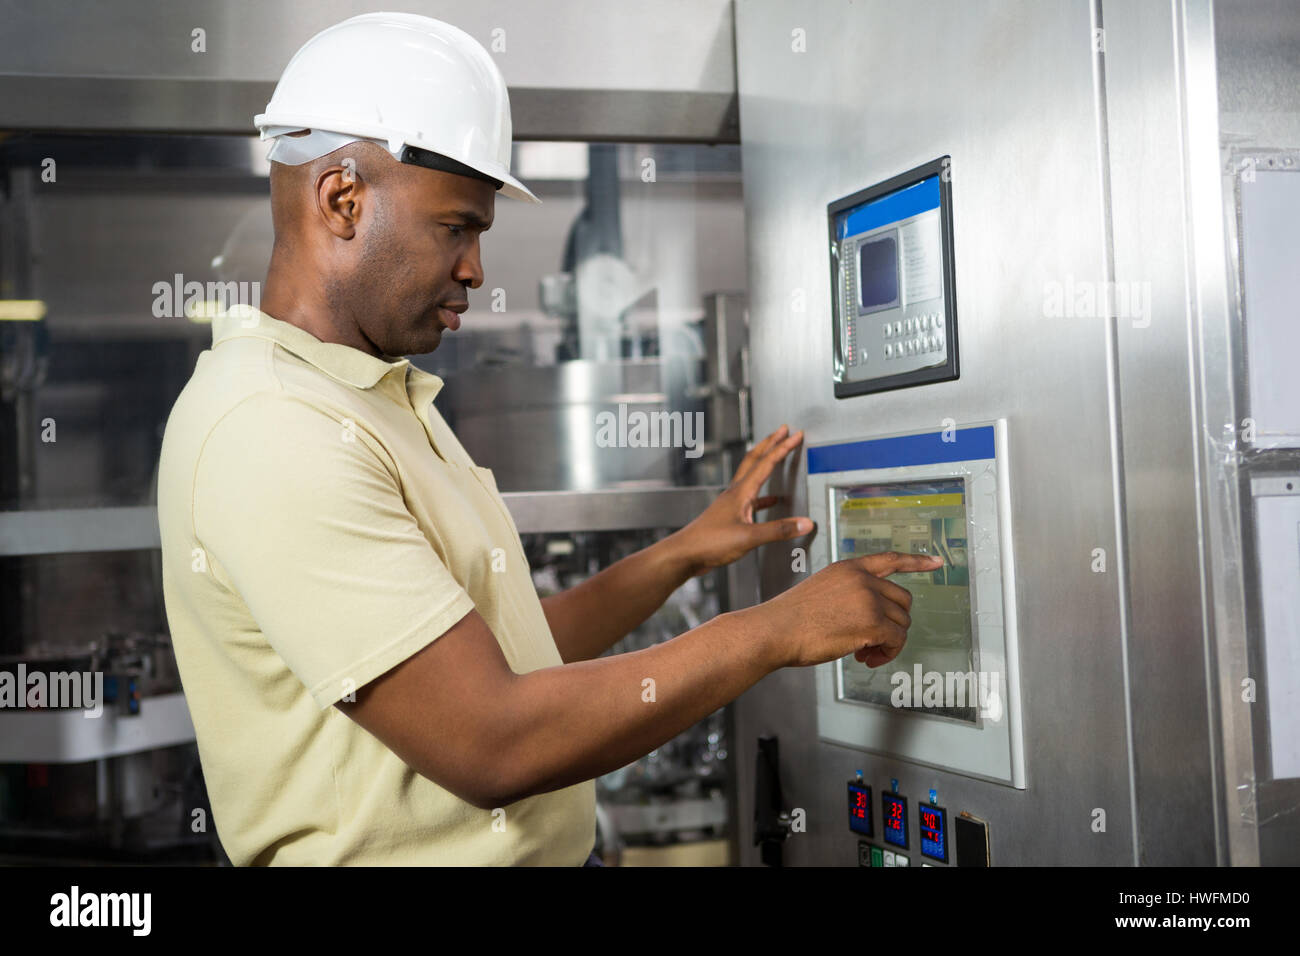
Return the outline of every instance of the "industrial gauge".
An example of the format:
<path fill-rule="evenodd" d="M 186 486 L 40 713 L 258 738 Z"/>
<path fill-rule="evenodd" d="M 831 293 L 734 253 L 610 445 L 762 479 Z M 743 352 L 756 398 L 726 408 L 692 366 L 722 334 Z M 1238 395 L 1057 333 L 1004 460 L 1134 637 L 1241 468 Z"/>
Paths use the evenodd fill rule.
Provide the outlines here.
<path fill-rule="evenodd" d="M 828 205 L 832 291 L 834 393 L 837 398 L 959 378 L 951 213 L 950 158 L 946 156 L 833 202 Z"/>
<path fill-rule="evenodd" d="M 918 810 L 918 820 L 920 828 L 920 853 L 945 864 L 949 861 L 947 832 L 947 816 L 945 808 L 931 804 L 920 806 Z"/>
<path fill-rule="evenodd" d="M 848 783 L 849 817 L 849 826 L 851 830 L 861 835 L 869 837 L 873 836 L 871 804 L 871 788 L 865 785 L 860 778 Z"/>

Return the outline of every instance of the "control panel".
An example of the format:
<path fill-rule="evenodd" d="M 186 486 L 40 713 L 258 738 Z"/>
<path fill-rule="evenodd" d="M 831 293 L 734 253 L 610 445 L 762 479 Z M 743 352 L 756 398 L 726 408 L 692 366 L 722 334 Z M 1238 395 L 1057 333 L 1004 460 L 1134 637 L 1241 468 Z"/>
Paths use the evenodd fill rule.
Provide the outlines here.
<path fill-rule="evenodd" d="M 807 451 L 808 509 L 820 532 L 811 552 L 811 572 L 843 559 L 890 551 L 939 555 L 944 561 L 938 570 L 892 576 L 913 595 L 907 643 L 892 662 L 872 668 L 850 656 L 817 668 L 818 734 L 826 740 L 1021 788 L 1025 786 L 1006 456 L 1004 420 L 920 432 L 810 445 Z M 883 793 L 882 828 L 887 839 L 892 814 L 907 812 L 906 802 L 893 802 Z"/>
<path fill-rule="evenodd" d="M 986 822 L 963 810 L 957 817 L 955 842 L 950 835 L 947 808 L 939 805 L 937 789 L 930 789 L 926 803 L 918 802 L 915 814 L 916 826 L 914 842 L 908 796 L 899 792 L 899 779 L 890 779 L 888 789 L 882 788 L 880 796 L 881 826 L 879 842 L 873 840 L 870 803 L 871 788 L 860 769 L 849 783 L 849 830 L 863 839 L 858 840 L 858 862 L 863 867 L 896 867 L 913 865 L 913 846 L 921 866 L 948 865 L 986 867 L 990 865 L 989 830 Z"/>
<path fill-rule="evenodd" d="M 944 157 L 828 204 L 832 292 L 834 389 L 837 398 L 956 378 L 959 374 L 955 301 L 949 157 Z"/>

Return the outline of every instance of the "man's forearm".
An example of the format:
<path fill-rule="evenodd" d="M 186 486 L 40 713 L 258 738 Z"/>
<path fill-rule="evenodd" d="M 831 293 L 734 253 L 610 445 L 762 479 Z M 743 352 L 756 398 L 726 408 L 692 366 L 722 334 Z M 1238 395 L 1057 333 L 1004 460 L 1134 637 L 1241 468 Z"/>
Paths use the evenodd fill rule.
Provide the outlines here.
<path fill-rule="evenodd" d="M 673 592 L 690 578 L 695 570 L 676 537 L 670 536 L 623 559 L 583 582 L 559 594 L 543 598 L 541 604 L 562 658 L 567 663 L 590 660 L 598 656 L 649 618 Z"/>
<path fill-rule="evenodd" d="M 514 678 L 514 686 L 503 697 L 510 706 L 500 727 L 498 766 L 509 768 L 502 784 L 501 805 L 587 780 L 619 768 L 652 751 L 744 692 L 761 678 L 786 663 L 781 654 L 781 640 L 767 611 L 753 608 L 721 615 L 679 637 L 644 650 L 535 671 Z"/>

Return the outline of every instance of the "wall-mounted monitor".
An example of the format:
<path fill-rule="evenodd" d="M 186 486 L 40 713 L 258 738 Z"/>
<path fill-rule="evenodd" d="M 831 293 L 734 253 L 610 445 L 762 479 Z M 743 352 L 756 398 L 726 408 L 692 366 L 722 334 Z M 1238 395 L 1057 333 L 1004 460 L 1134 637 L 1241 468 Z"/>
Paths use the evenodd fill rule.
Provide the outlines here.
<path fill-rule="evenodd" d="M 949 157 L 941 158 L 828 204 L 832 285 L 834 394 L 839 398 L 959 377 L 952 240 L 950 170 Z"/>

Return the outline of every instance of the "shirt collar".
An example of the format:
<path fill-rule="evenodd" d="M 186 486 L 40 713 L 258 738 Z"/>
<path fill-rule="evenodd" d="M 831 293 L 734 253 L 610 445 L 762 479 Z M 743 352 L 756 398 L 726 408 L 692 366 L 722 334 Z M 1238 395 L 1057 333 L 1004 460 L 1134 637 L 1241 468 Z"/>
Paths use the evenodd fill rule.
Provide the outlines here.
<path fill-rule="evenodd" d="M 435 396 L 443 384 L 441 379 L 412 365 L 409 359 L 405 357 L 389 361 L 341 344 L 323 342 L 302 328 L 277 319 L 248 305 L 236 305 L 212 318 L 213 347 L 231 338 L 252 337 L 270 340 L 339 381 L 357 388 L 371 389 L 387 376 L 404 384 L 408 380 L 425 384 Z"/>

